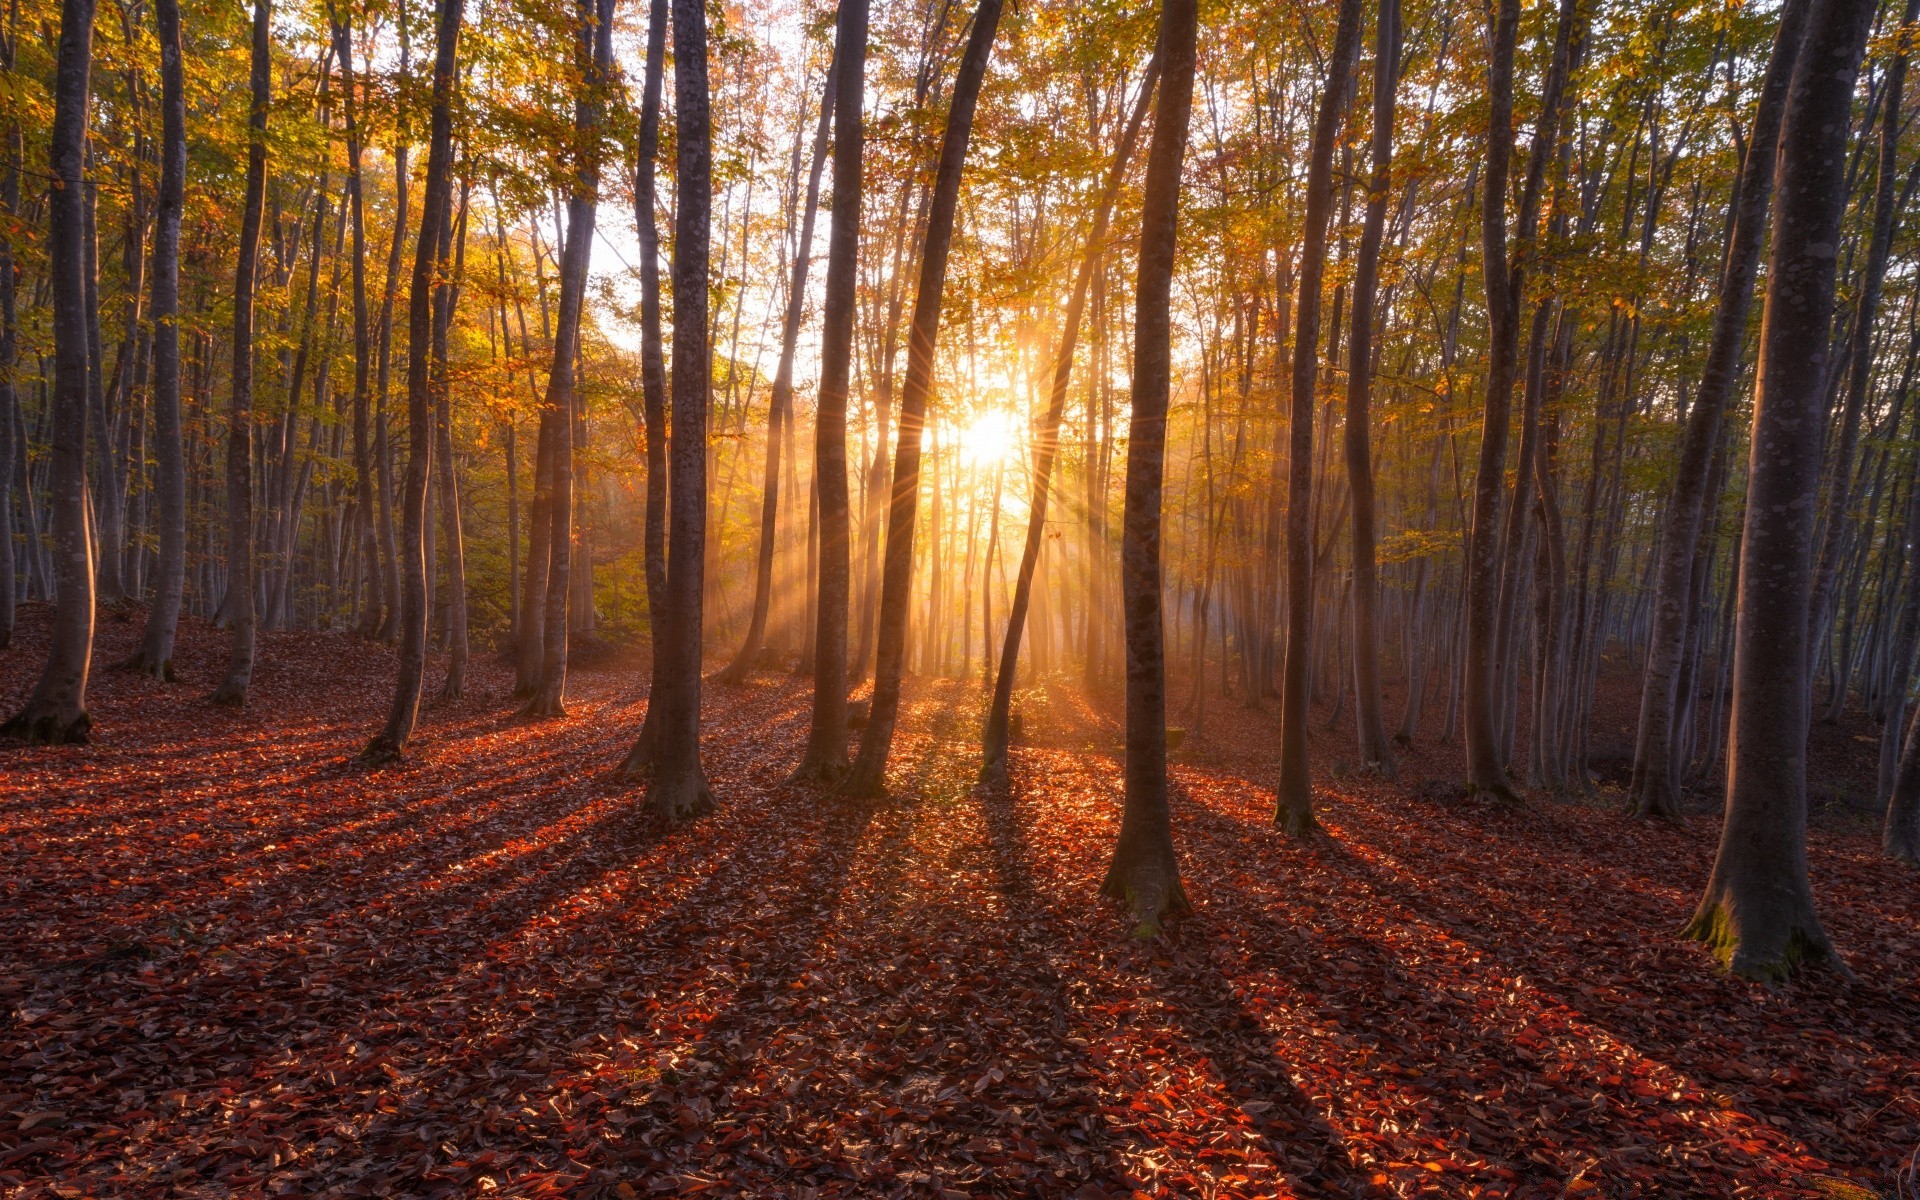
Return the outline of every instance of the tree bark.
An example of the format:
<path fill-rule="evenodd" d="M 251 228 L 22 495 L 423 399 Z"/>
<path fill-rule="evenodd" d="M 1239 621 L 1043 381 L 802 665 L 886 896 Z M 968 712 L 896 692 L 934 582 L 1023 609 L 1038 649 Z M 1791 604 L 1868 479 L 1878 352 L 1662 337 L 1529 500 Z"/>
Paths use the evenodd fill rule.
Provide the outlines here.
<path fill-rule="evenodd" d="M 833 106 L 835 71 L 829 65 L 812 145 L 810 169 L 797 249 L 791 272 L 782 332 L 781 354 L 772 389 L 754 597 L 747 634 L 733 660 L 715 676 L 720 683 L 737 684 L 745 681 L 759 657 L 770 612 L 778 510 L 781 436 L 792 418 L 793 368 L 804 310 L 806 283 L 810 266 L 821 179 L 826 158 Z"/>
<path fill-rule="evenodd" d="M 816 406 L 815 475 L 819 512 L 819 559 L 813 656 L 814 692 L 808 745 L 792 777 L 796 782 L 833 783 L 846 771 L 848 621 L 850 574 L 846 413 L 856 306 L 868 20 L 868 0 L 839 0 L 836 33 L 834 183 L 824 301 L 821 375 Z"/>
<path fill-rule="evenodd" d="M 1874 5 L 1870 0 L 1812 0 L 1806 43 L 1798 56 L 1785 111 L 1776 176 L 1779 197 L 1770 259 L 1752 432 L 1736 633 L 1730 760 L 1725 817 L 1714 869 L 1687 934 L 1707 944 L 1737 975 L 1766 980 L 1783 980 L 1805 962 L 1834 959 L 1834 952 L 1813 908 L 1806 856 L 1806 756 L 1809 716 L 1808 609 L 1815 500 L 1819 486 L 1828 330 L 1834 304 L 1835 256 L 1846 199 L 1845 158 L 1848 113 Z"/>
<path fill-rule="evenodd" d="M 1143 191 L 1135 306 L 1132 407 L 1126 473 L 1122 552 L 1122 585 L 1126 635 L 1125 793 L 1120 831 L 1101 893 L 1125 903 L 1136 921 L 1135 937 L 1155 937 L 1165 917 L 1189 910 L 1172 839 L 1167 762 L 1161 534 L 1166 426 L 1171 380 L 1171 287 L 1174 274 L 1182 164 L 1188 137 L 1195 69 L 1198 18 L 1196 0 L 1162 0 L 1156 54 L 1161 73 Z"/>
<path fill-rule="evenodd" d="M 15 258 L 12 230 L 20 209 L 19 181 L 22 162 L 22 136 L 17 122 L 10 122 L 4 132 L 4 146 L 0 146 L 0 209 L 4 210 L 0 232 L 0 650 L 10 646 L 15 627 L 18 568 L 14 543 L 12 488 L 27 457 L 27 447 L 16 431 L 20 428 L 18 394 L 15 381 L 17 357 L 17 320 Z M 11 29 L 0 45 L 5 51 L 0 67 L 10 74 L 14 67 L 18 29 Z"/>
<path fill-rule="evenodd" d="M 674 325 L 670 466 L 671 501 L 664 659 L 657 668 L 650 709 L 658 706 L 654 770 L 648 801 L 663 822 L 676 823 L 710 811 L 714 802 L 701 763 L 699 744 L 707 492 L 707 434 L 712 372 L 708 325 L 712 170 L 706 11 L 703 0 L 673 0 L 676 109 L 675 237 L 673 253 Z M 603 0 L 609 58 L 612 2 Z"/>
<path fill-rule="evenodd" d="M 84 173 L 94 0 L 62 0 L 47 170 L 57 185 L 49 193 L 48 283 L 51 292 L 54 377 L 50 396 L 52 432 L 48 478 L 54 546 L 55 607 L 48 656 L 39 681 L 23 709 L 0 728 L 0 736 L 52 744 L 88 742 L 92 721 L 86 709 L 86 689 L 91 662 L 95 599 L 85 460 L 88 417 L 88 345 Z"/>
<path fill-rule="evenodd" d="M 151 371 L 160 515 L 158 572 L 141 645 L 126 665 L 161 680 L 175 679 L 172 660 L 185 580 L 186 484 L 181 425 L 178 309 L 179 251 L 187 152 L 179 0 L 156 0 L 155 12 L 162 90 L 162 132 L 161 165 L 152 256 L 150 312 L 153 330 Z M 0 373 L 6 372 L 9 364 L 0 360 Z"/>
<path fill-rule="evenodd" d="M 1034 578 L 1043 542 L 1060 432 L 1087 295 L 1102 258 L 1112 210 L 1157 83 L 1158 59 L 1150 61 L 1141 81 L 1139 93 L 1111 164 L 1092 221 L 1066 312 L 1054 361 L 1048 408 L 1034 452 L 1034 483 L 1026 538 L 993 685 L 993 695 L 983 734 L 981 779 L 995 786 L 1006 786 L 1011 713 L 1011 699 Z M 991 646 L 991 629 L 983 631 L 985 643 Z"/>
<path fill-rule="evenodd" d="M 1360 0 L 1341 0 L 1336 35 L 1312 135 L 1306 182 L 1306 204 L 1295 318 L 1289 427 L 1288 498 L 1285 528 L 1287 561 L 1286 655 L 1283 669 L 1280 776 L 1275 823 L 1297 837 L 1315 828 L 1308 759 L 1309 675 L 1309 636 L 1313 615 L 1312 547 L 1313 418 L 1319 362 L 1321 292 L 1327 256 L 1327 232 L 1332 210 L 1332 155 L 1359 46 Z"/>
<path fill-rule="evenodd" d="M 433 438 L 431 364 L 433 328 L 432 302 L 445 226 L 452 207 L 452 116 L 458 41 L 465 0 L 439 0 L 436 15 L 436 38 L 428 160 L 410 289 L 408 333 L 408 460 L 402 500 L 403 550 L 399 661 L 395 693 L 385 729 L 361 753 L 361 761 L 372 765 L 395 760 L 404 753 L 416 724 L 425 671 L 429 620 L 425 539 Z"/>
<path fill-rule="evenodd" d="M 1390 779 L 1395 774 L 1392 747 L 1386 732 L 1380 681 L 1375 502 L 1370 421 L 1375 311 L 1379 261 L 1390 185 L 1400 34 L 1398 0 L 1380 0 L 1377 11 L 1373 95 L 1372 165 L 1362 237 L 1356 261 L 1345 422 L 1345 450 L 1352 504 L 1352 531 L 1354 680 L 1359 761 Z"/>
<path fill-rule="evenodd" d="M 253 667 L 256 629 L 253 518 L 252 424 L 254 351 L 253 334 L 255 275 L 265 195 L 266 138 L 271 83 L 270 0 L 254 0 L 248 160 L 233 309 L 233 358 L 227 451 L 228 591 L 226 610 L 232 629 L 230 661 L 225 679 L 213 695 L 214 703 L 244 705 Z"/>
<path fill-rule="evenodd" d="M 912 586 L 912 561 L 920 477 L 921 441 L 933 376 L 933 365 L 960 184 L 975 110 L 1001 14 L 1001 0 L 980 0 L 957 72 L 930 202 L 909 341 L 908 367 L 898 415 L 898 440 L 890 494 L 878 625 L 874 689 L 859 752 L 838 790 L 855 798 L 876 798 L 885 795 L 885 771 L 898 714 Z M 937 518 L 935 554 L 939 554 Z"/>

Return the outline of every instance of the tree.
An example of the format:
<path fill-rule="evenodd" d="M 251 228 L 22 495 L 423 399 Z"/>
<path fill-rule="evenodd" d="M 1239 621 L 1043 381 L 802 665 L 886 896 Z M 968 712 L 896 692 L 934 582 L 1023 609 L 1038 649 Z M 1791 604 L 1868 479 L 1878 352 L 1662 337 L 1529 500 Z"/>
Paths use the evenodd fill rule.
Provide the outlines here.
<path fill-rule="evenodd" d="M 707 489 L 707 435 L 712 366 L 707 338 L 712 157 L 708 86 L 706 9 L 703 0 L 674 0 L 676 160 L 675 235 L 672 268 L 675 322 L 671 440 L 671 526 L 669 535 L 665 660 L 659 667 L 650 706 L 659 705 L 651 804 L 663 821 L 674 823 L 710 811 L 713 801 L 701 763 L 699 746 Z M 611 0 L 605 0 L 608 24 L 610 29 Z"/>
<path fill-rule="evenodd" d="M 813 700 L 808 744 L 792 778 L 799 782 L 832 783 L 846 771 L 848 609 L 850 588 L 850 512 L 847 477 L 846 417 L 855 315 L 861 198 L 868 13 L 867 0 L 839 0 L 835 49 L 834 181 L 824 301 L 820 379 L 816 409 L 815 456 L 819 551 L 813 662 Z"/>
<path fill-rule="evenodd" d="M 659 685 L 659 672 L 668 655 L 666 648 L 668 482 L 665 379 L 659 280 L 659 240 L 657 220 L 656 161 L 663 78 L 665 38 L 669 15 L 668 0 L 651 0 L 635 176 L 636 224 L 640 249 L 641 305 L 641 369 L 646 472 L 645 528 L 643 553 L 653 676 L 648 709 L 639 738 L 621 769 L 630 778 L 651 767 L 657 716 L 653 700 Z"/>
<path fill-rule="evenodd" d="M 227 675 L 212 697 L 216 704 L 244 705 L 254 663 L 256 629 L 253 520 L 253 331 L 257 260 L 266 188 L 267 127 L 271 95 L 271 0 L 254 0 L 251 55 L 251 99 L 245 195 L 235 281 L 233 312 L 233 355 L 227 439 L 228 579 L 226 610 L 233 631 Z"/>
<path fill-rule="evenodd" d="M 1068 303 L 1055 356 L 1048 407 L 1034 447 L 1034 478 L 1027 533 L 993 685 L 993 693 L 983 735 L 981 779 L 994 786 L 1006 786 L 1013 685 L 1037 566 L 1042 546 L 1062 423 L 1076 350 L 1090 285 L 1102 259 L 1112 211 L 1158 78 L 1158 60 L 1150 60 L 1142 79 L 1133 111 L 1123 132 L 1094 214 Z"/>
<path fill-rule="evenodd" d="M 1772 195 L 1779 130 L 1808 9 L 1808 0 L 1789 0 L 1784 4 L 1741 167 L 1713 326 L 1700 387 L 1688 412 L 1671 496 L 1667 505 L 1643 686 L 1629 803 L 1636 816 L 1678 819 L 1681 809 L 1673 742 L 1681 659 L 1691 618 L 1690 596 L 1695 555 L 1705 506 L 1709 462 L 1720 436 L 1721 417 L 1736 384 Z"/>
<path fill-rule="evenodd" d="M 1755 979 L 1783 980 L 1805 962 L 1834 959 L 1833 948 L 1814 910 L 1806 858 L 1806 752 L 1809 717 L 1808 609 L 1815 500 L 1819 484 L 1828 328 L 1834 305 L 1836 246 L 1846 202 L 1846 136 L 1854 86 L 1875 5 L 1867 0 L 1812 0 L 1804 45 L 1796 61 L 1783 120 L 1775 187 L 1780 196 L 1768 268 L 1749 462 L 1748 500 L 1741 547 L 1726 813 L 1713 871 L 1687 933 L 1710 947 L 1735 973 Z"/>
<path fill-rule="evenodd" d="M 15 627 L 19 566 L 15 551 L 12 490 L 18 464 L 25 460 L 28 447 L 14 436 L 20 410 L 15 379 L 18 339 L 16 289 L 16 256 L 12 229 L 20 207 L 21 134 L 17 121 L 9 121 L 4 132 L 4 146 L 0 146 L 0 208 L 4 208 L 4 224 L 0 224 L 0 650 L 10 646 Z M 15 71 L 17 35 L 10 30 L 0 41 L 0 66 L 10 75 Z"/>
<path fill-rule="evenodd" d="M 93 0 L 62 0 L 48 169 L 57 186 L 49 194 L 48 273 L 53 306 L 54 376 L 51 401 L 53 422 L 49 484 L 55 552 L 56 606 L 48 657 L 39 680 L 25 705 L 0 731 L 6 737 L 53 744 L 88 742 L 92 723 L 86 708 L 86 690 L 91 661 L 95 603 L 86 470 L 88 376 L 84 172 L 92 52 Z"/>
<path fill-rule="evenodd" d="M 549 565 L 544 598 L 542 664 L 539 682 L 524 711 L 529 716 L 563 716 L 568 657 L 568 629 L 573 541 L 573 430 L 578 343 L 596 216 L 602 147 L 600 143 L 605 101 L 602 93 L 611 65 L 612 0 L 580 0 L 580 33 L 575 55 L 582 68 L 574 118 L 577 160 L 567 212 L 567 228 L 562 254 L 559 303 L 555 322 L 553 356 L 542 420 L 551 426 Z"/>
<path fill-rule="evenodd" d="M 747 635 L 733 660 L 715 678 L 734 685 L 745 681 L 760 655 L 771 605 L 779 495 L 780 449 L 783 435 L 792 419 L 793 371 L 810 265 L 822 171 L 826 158 L 834 98 L 834 68 L 829 64 L 814 136 L 800 232 L 789 280 L 783 321 L 780 357 L 772 387 L 759 540 L 755 564 L 755 590 Z"/>
<path fill-rule="evenodd" d="M 1171 288 L 1175 264 L 1181 176 L 1191 110 L 1197 39 L 1197 4 L 1192 0 L 1163 0 L 1155 55 L 1161 71 L 1143 193 L 1134 320 L 1133 399 L 1127 456 L 1122 551 L 1122 586 L 1125 621 L 1126 675 L 1124 798 L 1121 828 L 1101 893 L 1127 905 L 1136 921 L 1136 937 L 1156 936 L 1164 917 L 1189 909 L 1172 840 L 1167 769 L 1161 531 L 1167 415 L 1171 388 Z"/>
<path fill-rule="evenodd" d="M 898 417 L 898 439 L 889 505 L 873 696 L 859 752 L 839 790 L 846 795 L 871 798 L 884 795 L 886 766 L 897 719 L 905 657 L 907 620 L 910 601 L 916 511 L 920 484 L 921 442 L 932 385 L 934 357 L 962 173 L 976 106 L 1001 13 L 1000 0 L 980 0 L 956 77 L 930 203 L 909 343 L 908 369 Z"/>
<path fill-rule="evenodd" d="M 159 568 L 142 643 L 127 665 L 162 680 L 174 679 L 173 654 L 185 578 L 187 522 L 186 476 L 180 412 L 179 251 L 187 156 L 179 0 L 156 0 L 155 12 L 161 67 L 163 128 L 160 176 L 152 254 L 150 314 L 153 326 L 152 387 L 161 514 Z"/>
<path fill-rule="evenodd" d="M 1392 749 L 1385 727 L 1380 672 L 1374 471 L 1370 439 L 1375 309 L 1379 262 L 1390 189 L 1400 34 L 1398 0 L 1380 0 L 1377 14 L 1373 89 L 1372 174 L 1369 182 L 1363 233 L 1356 261 L 1351 324 L 1345 422 L 1345 446 L 1352 519 L 1354 686 L 1360 762 L 1391 778 L 1395 772 Z"/>
<path fill-rule="evenodd" d="M 360 760 L 371 766 L 393 761 L 403 756 L 416 724 L 425 673 L 428 630 L 427 563 L 425 552 L 426 505 L 433 445 L 432 383 L 433 297 L 441 262 L 442 233 L 450 218 L 452 205 L 452 130 L 458 43 L 465 0 L 438 0 L 428 160 L 409 296 L 407 397 L 409 446 L 402 502 L 402 590 L 399 661 L 394 698 L 385 728 L 361 751 Z"/>
<path fill-rule="evenodd" d="M 1314 616 L 1312 575 L 1313 415 L 1319 366 L 1320 310 L 1332 200 L 1332 155 L 1358 50 L 1360 17 L 1360 0 L 1341 0 L 1332 54 L 1312 134 L 1307 174 L 1305 226 L 1301 248 L 1291 378 L 1286 533 L 1287 555 L 1287 625 L 1281 721 L 1281 769 L 1275 823 L 1296 836 L 1308 834 L 1315 828 L 1308 761 L 1309 635 Z"/>

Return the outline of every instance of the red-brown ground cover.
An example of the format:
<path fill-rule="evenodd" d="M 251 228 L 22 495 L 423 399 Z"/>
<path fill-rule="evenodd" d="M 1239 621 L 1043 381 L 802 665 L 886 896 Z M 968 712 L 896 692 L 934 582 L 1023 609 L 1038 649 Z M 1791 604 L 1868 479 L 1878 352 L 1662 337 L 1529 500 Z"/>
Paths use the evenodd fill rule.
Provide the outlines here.
<path fill-rule="evenodd" d="M 1920 881 L 1881 860 L 1864 825 L 1823 818 L 1812 835 L 1816 896 L 1858 979 L 1819 975 L 1775 993 L 1724 977 L 1702 951 L 1675 939 L 1712 857 L 1715 821 L 1649 827 L 1595 804 L 1539 799 L 1518 813 L 1449 798 L 1450 756 L 1422 740 L 1399 783 L 1330 776 L 1349 741 L 1319 728 L 1325 837 L 1295 844 L 1268 826 L 1272 717 L 1222 701 L 1177 770 L 1176 834 L 1195 911 L 1146 944 L 1096 894 L 1118 816 L 1117 732 L 1102 712 L 1056 689 L 1005 797 L 971 787 L 977 689 L 951 682 L 917 686 L 896 758 L 897 803 L 849 809 L 780 782 L 804 738 L 806 689 L 784 673 L 709 692 L 705 756 L 720 804 L 714 817 L 664 833 L 611 774 L 642 714 L 645 673 L 629 666 L 577 673 L 569 720 L 529 724 L 513 718 L 503 667 L 480 663 L 466 702 L 427 713 L 416 759 L 372 774 L 348 763 L 385 708 L 391 658 L 344 635 L 266 635 L 252 705 L 235 713 L 205 702 L 224 650 L 217 633 L 187 629 L 178 687 L 102 670 L 93 691 L 97 746 L 0 752 L 0 1196 L 496 1195 L 973 1196 L 1851 1196 L 1842 1180 L 1888 1195 L 1920 1139 Z M 16 648 L 0 654 L 0 701 L 17 704 L 37 670 L 46 613 L 28 608 Z M 103 620 L 99 661 L 125 655 L 139 624 Z"/>

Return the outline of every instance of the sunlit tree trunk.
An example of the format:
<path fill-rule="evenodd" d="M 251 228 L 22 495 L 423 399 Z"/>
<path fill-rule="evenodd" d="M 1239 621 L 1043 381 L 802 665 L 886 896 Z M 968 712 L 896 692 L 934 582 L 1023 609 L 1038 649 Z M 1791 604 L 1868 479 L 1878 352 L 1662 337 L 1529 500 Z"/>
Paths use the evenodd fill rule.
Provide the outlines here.
<path fill-rule="evenodd" d="M 1196 0 L 1163 0 L 1155 55 L 1161 69 L 1143 193 L 1135 305 L 1133 384 L 1123 519 L 1122 574 L 1126 659 L 1124 802 L 1119 835 L 1101 893 L 1124 903 L 1137 921 L 1136 937 L 1156 936 L 1165 917 L 1189 909 L 1172 840 L 1167 763 L 1161 535 L 1166 423 L 1171 387 L 1171 288 L 1175 266 L 1181 175 L 1192 103 L 1198 22 Z"/>
<path fill-rule="evenodd" d="M 451 278 L 436 286 L 431 380 L 435 405 L 436 466 L 441 524 L 441 552 L 446 563 L 448 596 L 446 640 L 448 652 L 447 671 L 440 694 L 442 702 L 462 699 L 469 653 L 468 607 L 465 546 L 457 466 L 454 455 L 452 397 L 448 371 L 449 335 L 462 286 L 470 186 L 463 182 L 459 212 L 451 238 L 453 266 Z M 443 248 L 441 258 L 444 263 L 449 253 Z"/>
<path fill-rule="evenodd" d="M 1845 158 L 1848 112 L 1874 6 L 1873 0 L 1813 0 L 1784 115 L 1776 182 L 1779 195 L 1770 260 L 1752 433 L 1736 637 L 1726 811 L 1716 862 L 1688 934 L 1707 943 L 1737 974 L 1760 979 L 1783 979 L 1804 962 L 1832 958 L 1832 948 L 1814 910 L 1806 855 L 1806 755 L 1809 715 L 1808 608 L 1815 499 L 1819 485 L 1828 327 L 1834 305 L 1835 255 L 1846 199 Z"/>
<path fill-rule="evenodd" d="M 253 667 L 256 629 L 253 531 L 252 423 L 254 358 L 253 335 L 255 276 L 265 194 L 266 137 L 271 80 L 270 41 L 270 0 L 254 0 L 248 159 L 233 308 L 233 359 L 227 448 L 228 590 L 226 609 L 233 630 L 230 659 L 225 679 L 212 696 L 215 703 L 244 705 Z"/>
<path fill-rule="evenodd" d="M 1385 728 L 1380 678 L 1375 499 L 1370 425 L 1375 309 L 1379 259 L 1390 187 L 1400 34 L 1398 0 L 1379 0 L 1376 25 L 1372 145 L 1372 177 L 1369 183 L 1364 226 L 1356 264 L 1345 421 L 1346 463 L 1352 497 L 1354 685 L 1360 762 L 1391 778 L 1395 772 L 1392 750 Z"/>
<path fill-rule="evenodd" d="M 1060 433 L 1087 296 L 1102 259 L 1111 212 L 1156 86 L 1158 59 L 1150 61 L 1142 79 L 1134 108 L 1124 129 L 1088 231 L 1086 244 L 1074 282 L 1054 359 L 1048 406 L 1034 450 L 1034 478 L 1027 533 L 993 685 L 993 695 L 983 734 L 981 779 L 1002 786 L 1006 781 L 1012 694 L 1026 617 L 1031 600 L 1034 576 L 1043 543 Z"/>
<path fill-rule="evenodd" d="M 48 272 L 51 292 L 54 378 L 50 396 L 52 433 L 48 477 L 54 547 L 55 608 L 48 657 L 39 680 L 23 709 L 0 729 L 0 735 L 35 742 L 87 742 L 93 720 L 86 711 L 86 690 L 91 663 L 95 600 L 86 472 L 88 377 L 84 171 L 94 5 L 92 0 L 62 0 L 47 171 L 58 184 L 49 194 Z"/>
<path fill-rule="evenodd" d="M 1296 836 L 1314 829 L 1308 750 L 1310 628 L 1313 620 L 1312 538 L 1313 418 L 1319 362 L 1321 292 L 1326 262 L 1327 231 L 1332 209 L 1332 163 L 1334 146 L 1359 45 L 1360 0 L 1341 0 L 1337 30 L 1313 131 L 1306 178 L 1306 206 L 1295 317 L 1288 444 L 1288 478 L 1286 524 L 1287 584 L 1286 645 L 1282 690 L 1280 781 L 1275 823 Z"/>
<path fill-rule="evenodd" d="M 796 781 L 823 783 L 836 781 L 846 770 L 848 619 L 850 584 L 846 412 L 856 305 L 868 19 L 868 0 L 840 0 L 837 16 L 834 145 L 834 182 L 824 300 L 821 372 L 816 409 L 815 470 L 818 510 L 818 576 L 813 654 L 814 692 L 809 737 L 805 753 L 793 776 Z"/>
<path fill-rule="evenodd" d="M 443 233 L 452 208 L 452 128 L 457 48 L 465 0 L 438 0 L 428 160 L 409 296 L 407 396 L 409 448 L 402 503 L 402 604 L 399 660 L 394 698 L 384 730 L 361 752 L 361 761 L 374 764 L 395 760 L 405 752 L 416 723 L 425 673 L 429 617 L 425 536 L 433 438 L 431 373 L 434 285 Z"/>
<path fill-rule="evenodd" d="M 920 488 L 921 440 L 933 378 L 934 357 L 962 171 L 971 134 L 973 117 L 1001 13 L 1001 0 L 980 0 L 972 21 L 972 30 L 957 72 L 932 192 L 909 340 L 908 368 L 898 416 L 898 443 L 892 476 L 878 625 L 874 690 L 859 752 L 839 790 L 856 798 L 885 795 L 885 771 L 897 718 L 905 660 L 917 502 Z M 932 551 L 937 566 L 942 555 L 937 506 L 932 525 Z M 939 599 L 938 576 L 932 594 Z"/>

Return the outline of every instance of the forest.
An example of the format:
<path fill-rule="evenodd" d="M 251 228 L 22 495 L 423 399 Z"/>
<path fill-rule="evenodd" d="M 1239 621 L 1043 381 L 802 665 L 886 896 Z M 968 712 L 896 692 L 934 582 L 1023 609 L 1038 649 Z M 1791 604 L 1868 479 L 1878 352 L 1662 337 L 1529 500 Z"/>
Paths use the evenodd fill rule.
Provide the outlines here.
<path fill-rule="evenodd" d="M 1920 0 L 1023 0 L 4 0 L 0 49 L 0 1196 L 725 1196 L 760 1197 L 1742 1196 L 1920 1200 L 1920 277 L 1920 97 L 1906 99 Z"/>

